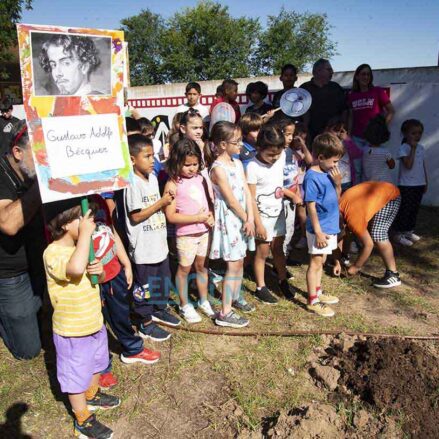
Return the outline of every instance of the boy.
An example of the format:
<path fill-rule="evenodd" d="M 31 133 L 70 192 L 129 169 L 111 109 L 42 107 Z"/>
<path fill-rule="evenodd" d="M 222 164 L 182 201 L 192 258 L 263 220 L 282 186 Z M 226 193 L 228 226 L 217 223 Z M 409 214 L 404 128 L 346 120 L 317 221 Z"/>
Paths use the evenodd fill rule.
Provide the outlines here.
<path fill-rule="evenodd" d="M 304 189 L 305 195 L 304 199 L 306 203 L 308 214 L 306 222 L 306 231 L 310 260 L 307 275 L 308 300 L 307 309 L 321 316 L 332 317 L 335 313 L 327 304 L 338 304 L 338 298 L 323 292 L 321 286 L 323 268 L 327 255 L 337 248 L 337 235 L 340 231 L 339 224 L 339 208 L 338 201 L 341 191 L 341 175 L 336 165 L 345 152 L 340 140 L 334 134 L 326 133 L 316 137 L 313 143 L 313 154 L 316 160 L 307 172 L 304 179 Z"/>
<path fill-rule="evenodd" d="M 295 83 L 297 80 L 297 68 L 292 64 L 285 64 L 282 68 L 280 78 L 279 78 L 283 85 L 283 89 L 278 91 L 273 95 L 272 104 L 274 109 L 279 108 L 282 95 L 287 91 L 293 88 Z M 291 120 L 298 120 L 301 118 L 292 118 L 284 113 L 280 110 L 275 113 L 272 120 L 281 120 L 287 118 Z"/>
<path fill-rule="evenodd" d="M 187 111 L 192 108 L 199 112 L 204 122 L 207 117 L 208 117 L 209 113 L 208 108 L 200 103 L 201 93 L 201 87 L 199 83 L 195 82 L 190 82 L 186 85 L 185 94 L 187 101 L 186 103 L 181 105 L 177 108 L 176 113 L 183 113 Z"/>
<path fill-rule="evenodd" d="M 243 138 L 242 146 L 239 155 L 235 158 L 239 158 L 243 165 L 245 170 L 248 164 L 255 156 L 257 152 L 256 147 L 256 143 L 258 134 L 263 123 L 263 118 L 259 114 L 253 113 L 245 113 L 239 121 L 239 125 L 241 129 Z"/>
<path fill-rule="evenodd" d="M 227 79 L 222 82 L 220 92 L 222 96 L 215 98 L 210 108 L 209 113 L 211 114 L 215 106 L 220 103 L 223 102 L 230 104 L 233 108 L 235 113 L 235 123 L 239 122 L 241 116 L 240 107 L 236 100 L 238 95 L 238 83 L 232 79 Z"/>
<path fill-rule="evenodd" d="M 98 422 L 91 412 L 97 409 L 108 409 L 116 407 L 120 404 L 120 399 L 100 392 L 98 383 L 101 370 L 107 367 L 109 358 L 107 334 L 101 311 L 101 304 L 98 286 L 91 284 L 89 275 L 98 275 L 100 282 L 105 278 L 102 264 L 98 260 L 88 263 L 90 243 L 95 224 L 89 210 L 82 218 L 78 199 L 50 204 L 46 209 L 46 216 L 48 220 L 48 228 L 54 241 L 48 246 L 43 255 L 49 295 L 54 311 L 52 320 L 53 328 L 53 337 L 56 353 L 57 376 L 62 392 L 67 393 L 75 417 L 74 426 L 75 435 L 85 438 L 107 439 L 112 437 L 112 430 Z"/>
<path fill-rule="evenodd" d="M 179 326 L 181 321 L 166 310 L 169 296 L 169 288 L 171 276 L 168 260 L 167 232 L 165 216 L 162 210 L 172 202 L 175 195 L 167 191 L 161 199 L 157 178 L 152 174 L 154 165 L 154 154 L 152 141 L 144 136 L 137 134 L 128 137 L 129 148 L 134 170 L 134 183 L 125 190 L 126 226 L 129 243 L 129 253 L 134 265 L 136 284 L 133 291 L 135 312 L 141 317 L 142 321 L 139 326 L 139 336 L 156 341 L 164 341 L 170 338 L 171 334 L 155 324 L 154 322 L 162 322 L 171 326 Z"/>
<path fill-rule="evenodd" d="M 272 105 L 264 101 L 268 94 L 268 85 L 261 81 L 258 81 L 253 83 L 249 83 L 246 89 L 246 94 L 248 98 L 253 104 L 253 105 L 248 106 L 244 113 L 256 113 L 263 117 L 267 112 L 273 109 Z"/>

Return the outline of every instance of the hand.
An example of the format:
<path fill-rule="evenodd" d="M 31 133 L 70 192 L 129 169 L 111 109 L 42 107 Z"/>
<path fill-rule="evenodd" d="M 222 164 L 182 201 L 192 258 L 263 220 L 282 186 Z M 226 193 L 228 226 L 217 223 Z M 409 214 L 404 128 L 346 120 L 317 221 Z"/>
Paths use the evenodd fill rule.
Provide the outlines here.
<path fill-rule="evenodd" d="M 342 177 L 339 169 L 338 166 L 336 166 L 330 170 L 329 173 L 336 186 L 340 186 L 341 184 Z"/>
<path fill-rule="evenodd" d="M 98 260 L 96 259 L 94 260 L 88 264 L 86 270 L 89 275 L 96 275 L 100 276 L 104 271 L 103 264 Z"/>
<path fill-rule="evenodd" d="M 213 226 L 214 228 L 215 222 L 214 216 L 212 212 L 209 212 L 208 214 L 208 218 L 206 222 L 208 226 L 212 228 Z"/>
<path fill-rule="evenodd" d="M 196 222 L 199 223 L 208 223 L 209 217 L 212 214 L 204 208 L 201 208 L 196 216 Z"/>
<path fill-rule="evenodd" d="M 96 227 L 93 216 L 92 215 L 92 211 L 89 209 L 84 216 L 80 218 L 79 223 L 79 235 L 84 234 L 90 236 L 91 236 L 94 231 Z"/>
<path fill-rule="evenodd" d="M 255 229 L 254 222 L 248 221 L 244 222 L 243 227 L 242 229 L 246 237 L 251 237 L 255 236 Z"/>
<path fill-rule="evenodd" d="M 304 148 L 306 148 L 306 145 L 302 137 L 298 136 L 295 136 L 293 139 L 293 145 L 294 149 L 303 151 Z"/>
<path fill-rule="evenodd" d="M 328 245 L 327 241 L 330 237 L 330 236 L 322 232 L 320 232 L 315 234 L 316 236 L 316 245 L 319 249 L 327 247 Z"/>
<path fill-rule="evenodd" d="M 265 227 L 261 224 L 257 225 L 256 226 L 255 235 L 257 239 L 264 241 L 268 240 L 267 239 L 267 233 Z"/>
<path fill-rule="evenodd" d="M 166 192 L 165 192 L 162 198 L 161 199 L 162 207 L 165 207 L 171 204 L 175 197 L 175 193 L 174 195 L 173 191 L 170 190 Z"/>
<path fill-rule="evenodd" d="M 359 268 L 354 265 L 352 265 L 347 269 L 347 273 L 350 277 L 351 276 L 357 275 L 360 270 Z"/>
<path fill-rule="evenodd" d="M 294 194 L 292 198 L 292 199 L 294 203 L 294 204 L 298 205 L 302 205 L 303 204 L 303 200 L 301 196 L 297 194 Z"/>
<path fill-rule="evenodd" d="M 275 109 L 272 109 L 268 111 L 262 116 L 264 119 L 264 123 L 270 119 L 272 118 L 275 113 Z"/>
<path fill-rule="evenodd" d="M 342 267 L 341 266 L 340 261 L 336 260 L 333 269 L 333 275 L 337 277 L 339 277 L 340 276 Z"/>
<path fill-rule="evenodd" d="M 131 264 L 128 263 L 125 267 L 124 265 L 124 271 L 127 282 L 128 289 L 130 289 L 132 287 L 133 283 L 133 274 Z"/>

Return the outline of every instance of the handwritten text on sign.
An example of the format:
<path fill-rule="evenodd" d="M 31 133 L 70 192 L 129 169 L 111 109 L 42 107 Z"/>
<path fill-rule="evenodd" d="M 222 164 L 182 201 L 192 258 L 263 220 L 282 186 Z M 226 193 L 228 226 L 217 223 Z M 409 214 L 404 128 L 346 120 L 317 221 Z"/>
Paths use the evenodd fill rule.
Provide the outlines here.
<path fill-rule="evenodd" d="M 42 124 L 50 169 L 53 178 L 67 177 L 123 168 L 124 164 L 122 153 L 117 114 L 103 114 L 90 116 L 71 116 L 42 118 Z"/>

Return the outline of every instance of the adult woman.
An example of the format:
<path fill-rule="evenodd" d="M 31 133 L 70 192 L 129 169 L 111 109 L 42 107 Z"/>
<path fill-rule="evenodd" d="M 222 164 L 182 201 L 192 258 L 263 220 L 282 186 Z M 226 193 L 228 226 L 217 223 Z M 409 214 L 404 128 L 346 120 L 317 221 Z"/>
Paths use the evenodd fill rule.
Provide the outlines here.
<path fill-rule="evenodd" d="M 373 85 L 373 73 L 371 67 L 367 64 L 361 64 L 354 73 L 352 89 L 347 98 L 347 103 L 349 110 L 349 132 L 353 139 L 360 148 L 364 148 L 367 144 L 364 138 L 364 131 L 369 121 L 378 115 L 383 114 L 388 125 L 394 117 L 395 111 L 388 95 L 384 89 Z"/>

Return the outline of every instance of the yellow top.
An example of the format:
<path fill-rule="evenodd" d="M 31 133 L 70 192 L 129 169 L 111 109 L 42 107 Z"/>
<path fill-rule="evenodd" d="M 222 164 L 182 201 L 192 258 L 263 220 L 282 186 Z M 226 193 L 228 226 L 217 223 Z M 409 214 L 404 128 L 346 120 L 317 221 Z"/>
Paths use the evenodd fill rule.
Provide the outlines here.
<path fill-rule="evenodd" d="M 99 290 L 99 286 L 92 286 L 89 278 L 85 272 L 80 278 L 74 279 L 70 279 L 67 275 L 66 271 L 67 265 L 76 247 L 66 247 L 52 242 L 46 249 L 43 256 L 50 299 L 54 310 L 52 321 L 53 327 L 53 332 L 59 335 L 67 337 L 77 337 L 90 335 L 99 331 L 103 324 L 103 320 Z"/>

